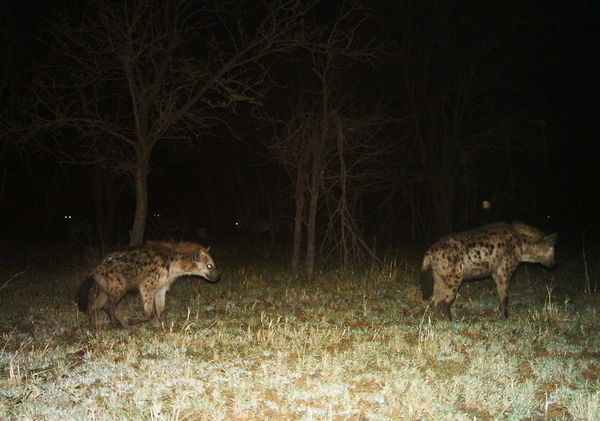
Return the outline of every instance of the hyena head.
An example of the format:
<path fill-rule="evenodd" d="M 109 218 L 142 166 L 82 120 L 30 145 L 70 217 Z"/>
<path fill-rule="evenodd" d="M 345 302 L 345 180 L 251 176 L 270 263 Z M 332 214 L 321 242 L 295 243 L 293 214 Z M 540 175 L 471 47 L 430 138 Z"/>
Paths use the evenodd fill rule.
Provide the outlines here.
<path fill-rule="evenodd" d="M 213 283 L 219 281 L 221 274 L 209 253 L 209 249 L 199 246 L 194 249 L 191 254 L 188 254 L 183 258 L 178 259 L 175 264 L 179 272 L 189 275 L 198 275 Z"/>
<path fill-rule="evenodd" d="M 557 233 L 555 233 L 535 240 L 529 241 L 525 241 L 522 248 L 522 262 L 539 263 L 547 267 L 553 267 L 555 263 L 554 252 L 555 245 L 556 243 Z"/>

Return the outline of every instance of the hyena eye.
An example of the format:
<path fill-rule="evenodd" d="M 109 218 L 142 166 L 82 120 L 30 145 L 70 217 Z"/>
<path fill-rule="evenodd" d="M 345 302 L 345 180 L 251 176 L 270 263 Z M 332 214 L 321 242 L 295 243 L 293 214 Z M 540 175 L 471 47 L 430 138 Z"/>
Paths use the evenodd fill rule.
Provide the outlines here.
<path fill-rule="evenodd" d="M 214 267 L 214 265 L 210 263 L 208 263 L 207 266 L 208 269 L 213 269 Z"/>

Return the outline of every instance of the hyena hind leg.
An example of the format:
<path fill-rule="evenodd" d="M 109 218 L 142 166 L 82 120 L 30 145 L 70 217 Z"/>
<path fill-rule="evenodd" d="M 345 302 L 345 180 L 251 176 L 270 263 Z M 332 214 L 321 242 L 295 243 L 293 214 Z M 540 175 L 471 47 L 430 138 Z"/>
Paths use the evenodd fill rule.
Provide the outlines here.
<path fill-rule="evenodd" d="M 120 318 L 116 315 L 115 310 L 115 305 L 109 305 L 103 310 L 105 310 L 110 320 L 111 326 L 114 328 L 122 329 L 126 328 L 126 327 Z"/>
<path fill-rule="evenodd" d="M 461 280 L 461 276 L 441 276 L 434 272 L 434 291 L 432 301 L 433 307 L 439 318 L 451 321 L 452 317 L 450 309 L 456 297 L 456 291 Z"/>
<path fill-rule="evenodd" d="M 121 320 L 116 314 L 115 310 L 117 306 L 125 294 L 125 289 L 114 289 L 108 293 L 107 296 L 106 302 L 103 307 L 108 316 L 110 321 L 111 327 L 116 328 L 122 329 L 126 327 Z"/>

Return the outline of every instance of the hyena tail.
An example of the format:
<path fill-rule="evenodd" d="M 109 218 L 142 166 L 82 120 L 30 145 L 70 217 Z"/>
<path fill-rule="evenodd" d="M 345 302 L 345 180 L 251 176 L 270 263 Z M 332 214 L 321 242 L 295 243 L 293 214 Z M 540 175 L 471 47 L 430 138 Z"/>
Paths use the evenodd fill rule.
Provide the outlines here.
<path fill-rule="evenodd" d="M 432 296 L 433 292 L 434 281 L 433 276 L 433 272 L 430 264 L 428 260 L 424 260 L 421 272 L 421 278 L 420 280 L 421 284 L 422 300 L 428 300 Z"/>
<path fill-rule="evenodd" d="M 89 295 L 90 291 L 94 285 L 94 280 L 92 276 L 88 276 L 83 282 L 79 288 L 76 296 L 76 300 L 78 305 L 79 310 L 86 313 L 89 303 Z"/>

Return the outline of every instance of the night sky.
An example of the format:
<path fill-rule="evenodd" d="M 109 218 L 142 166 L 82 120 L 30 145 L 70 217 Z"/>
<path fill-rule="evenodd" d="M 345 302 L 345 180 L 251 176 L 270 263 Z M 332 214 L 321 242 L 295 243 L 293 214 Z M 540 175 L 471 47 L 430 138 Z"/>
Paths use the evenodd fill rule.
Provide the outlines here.
<path fill-rule="evenodd" d="M 430 46 L 432 90 L 447 88 L 444 72 L 451 70 L 444 42 L 428 44 L 430 35 L 443 33 L 444 28 L 434 26 L 443 21 L 452 29 L 454 45 L 459 57 L 477 54 L 479 69 L 500 69 L 499 76 L 482 90 L 481 103 L 476 107 L 478 128 L 488 123 L 497 128 L 501 119 L 515 124 L 503 134 L 520 139 L 504 156 L 510 155 L 511 185 L 505 184 L 506 163 L 491 152 L 470 164 L 469 176 L 476 179 L 469 201 L 499 197 L 498 219 L 522 219 L 548 231 L 555 230 L 568 244 L 579 244 L 584 233 L 589 244 L 596 244 L 600 228 L 600 195 L 598 185 L 599 131 L 598 84 L 598 21 L 592 1 L 550 2 L 507 2 L 500 7 L 494 2 L 458 2 L 460 8 L 446 13 L 442 2 L 391 2 L 363 1 L 369 15 L 355 36 L 363 40 L 373 39 L 384 52 L 373 64 L 361 65 L 341 80 L 358 93 L 355 102 L 366 104 L 385 103 L 387 114 L 400 120 L 410 114 L 404 90 L 409 76 L 403 68 L 406 39 L 412 40 L 419 59 L 426 57 L 421 49 Z M 61 238 L 61 218 L 68 214 L 80 219 L 95 220 L 94 191 L 98 175 L 93 166 L 64 164 L 33 145 L 40 139 L 22 136 L 29 121 L 24 111 L 23 98 L 30 98 L 32 82 L 52 63 L 53 55 L 43 44 L 59 9 L 76 17 L 86 13 L 68 2 L 8 1 L 0 7 L 2 55 L 1 115 L 3 132 L 0 164 L 3 170 L 0 203 L 1 229 L 7 238 L 45 241 Z M 159 144 L 153 152 L 149 182 L 149 215 L 159 213 L 191 219 L 194 224 L 214 227 L 212 235 L 226 235 L 229 226 L 241 215 L 265 215 L 275 207 L 278 218 L 289 222 L 293 216 L 293 196 L 287 172 L 268 156 L 268 132 L 259 120 L 257 108 L 246 104 L 218 115 L 227 125 L 210 128 L 200 140 L 194 136 L 174 147 Z M 270 75 L 262 103 L 265 110 L 311 89 L 312 83 L 304 80 L 307 55 L 300 54 L 267 58 Z M 124 186 L 115 208 L 119 241 L 124 241 L 132 220 L 135 203 L 131 182 L 123 175 L 113 180 L 116 187 Z M 392 171 L 400 171 L 413 130 L 410 123 L 397 124 L 385 130 L 386 138 L 394 139 L 388 162 Z M 389 186 L 362 196 L 361 228 L 369 234 L 376 231 L 377 206 L 387 195 Z M 410 214 L 406 209 L 407 195 L 395 195 L 393 204 L 401 215 L 384 230 L 393 233 L 390 243 L 397 246 L 409 236 Z M 477 225 L 476 209 L 466 212 L 466 194 L 458 186 L 453 228 L 462 229 Z M 327 26 L 343 3 L 327 2 L 309 13 L 308 21 Z M 507 41 L 491 54 L 486 53 L 481 39 L 496 41 L 506 17 L 522 19 L 506 35 Z M 401 192 L 411 191 L 418 197 L 427 197 L 429 185 L 419 184 L 420 158 L 416 154 L 408 163 L 409 172 L 417 181 Z M 420 210 L 432 224 L 428 209 L 433 204 L 424 199 Z M 60 133 L 69 143 L 79 135 L 73 131 Z M 201 59 L 202 49 L 189 48 L 189 54 Z M 486 16 L 481 25 L 473 24 L 479 16 Z"/>

